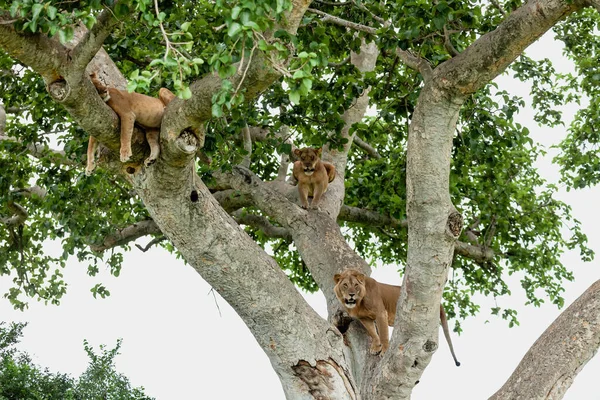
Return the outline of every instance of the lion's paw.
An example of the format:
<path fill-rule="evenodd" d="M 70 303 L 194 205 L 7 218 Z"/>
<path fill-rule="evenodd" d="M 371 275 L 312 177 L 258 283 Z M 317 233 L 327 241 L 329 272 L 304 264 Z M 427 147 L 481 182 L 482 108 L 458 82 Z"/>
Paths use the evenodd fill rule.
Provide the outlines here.
<path fill-rule="evenodd" d="M 381 343 L 372 343 L 370 347 L 369 352 L 372 355 L 377 355 L 381 353 L 382 351 L 382 347 Z"/>
<path fill-rule="evenodd" d="M 128 162 L 132 155 L 132 153 L 131 149 L 124 149 L 122 148 L 120 152 L 120 161 L 123 163 Z"/>

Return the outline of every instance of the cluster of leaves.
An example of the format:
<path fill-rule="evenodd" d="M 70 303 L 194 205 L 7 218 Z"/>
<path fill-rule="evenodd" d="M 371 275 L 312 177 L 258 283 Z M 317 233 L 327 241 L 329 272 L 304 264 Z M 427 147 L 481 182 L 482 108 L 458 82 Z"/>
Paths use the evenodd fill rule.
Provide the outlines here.
<path fill-rule="evenodd" d="M 81 22 L 89 29 L 96 23 L 96 18 L 95 13 L 103 7 L 103 1 L 99 0 L 94 0 L 83 2 L 73 2 L 55 1 L 25 0 L 13 0 L 12 3 L 5 1 L 0 1 L 0 8 L 9 10 L 11 18 L 16 18 L 15 29 L 35 33 L 39 32 L 52 37 L 58 34 L 60 42 L 64 44 L 73 39 L 76 26 Z M 106 3 L 112 5 L 113 1 L 110 0 Z"/>
<path fill-rule="evenodd" d="M 479 3 L 451 1 L 424 8 L 423 2 L 403 3 L 401 13 L 388 3 L 385 8 L 366 2 L 361 3 L 372 12 L 349 5 L 342 7 L 315 4 L 323 11 L 357 23 L 378 26 L 371 14 L 386 18 L 394 18 L 394 26 L 407 37 L 389 44 L 384 27 L 378 33 L 378 44 L 383 53 L 374 72 L 362 75 L 347 61 L 351 51 L 358 50 L 361 40 L 370 38 L 331 24 L 321 24 L 316 16 L 307 14 L 305 29 L 300 30 L 294 44 L 298 52 L 313 50 L 315 37 L 320 37 L 317 56 L 322 59 L 310 73 L 311 90 L 290 102 L 290 82 L 273 85 L 264 95 L 256 119 L 276 130 L 286 125 L 292 128 L 296 145 L 319 146 L 327 142 L 335 148 L 343 124 L 342 115 L 366 86 L 372 86 L 370 97 L 377 114 L 352 127 L 351 131 L 372 145 L 383 158 L 374 160 L 359 149 L 351 149 L 346 175 L 346 193 L 345 204 L 379 212 L 401 221 L 405 218 L 406 140 L 409 120 L 418 97 L 421 80 L 415 72 L 400 66 L 392 46 L 411 47 L 435 65 L 449 58 L 448 50 L 444 44 L 444 26 L 450 32 L 453 45 L 460 52 L 478 35 L 493 30 L 502 14 L 495 7 L 481 8 Z M 496 262 L 478 263 L 468 258 L 456 257 L 451 281 L 445 294 L 450 315 L 464 318 L 481 310 L 472 297 L 477 293 L 497 297 L 511 294 L 505 280 L 507 274 L 518 274 L 529 303 L 539 305 L 546 298 L 560 307 L 563 302 L 561 281 L 572 279 L 572 274 L 561 264 L 560 257 L 564 250 L 578 248 L 584 261 L 594 257 L 577 221 L 572 219 L 568 205 L 555 199 L 556 187 L 547 184 L 534 169 L 534 162 L 543 152 L 530 139 L 527 128 L 515 123 L 513 118 L 524 103 L 505 92 L 488 87 L 474 96 L 461 111 L 460 134 L 456 139 L 451 176 L 451 193 L 454 203 L 465 216 L 465 225 L 478 236 L 478 245 L 486 244 L 499 256 Z M 513 67 L 517 77 L 531 82 L 533 99 L 538 110 L 536 121 L 551 125 L 561 124 L 561 116 L 555 106 L 577 98 L 571 89 L 574 77 L 557 75 L 549 61 L 537 62 L 523 56 Z M 406 229 L 374 228 L 368 225 L 346 224 L 345 234 L 358 252 L 372 263 L 403 265 L 406 258 Z M 272 246 L 278 261 L 300 287 L 310 288 L 312 284 L 294 248 L 282 240 L 272 241 L 253 230 L 254 238 L 267 247 Z M 276 171 L 277 157 L 265 157 L 266 152 L 276 150 L 276 145 L 261 146 L 260 155 L 252 153 L 252 169 L 265 173 L 263 179 L 268 179 Z M 508 320 L 511 326 L 518 324 L 516 310 L 497 307 L 491 312 Z M 504 10 L 514 9 L 518 3 L 506 2 Z M 562 82 L 559 89 L 554 84 L 557 80 Z M 414 13 L 406 12 L 409 7 L 416 9 Z M 469 241 L 465 234 L 460 240 Z"/>
<path fill-rule="evenodd" d="M 207 73 L 217 74 L 222 80 L 221 90 L 213 97 L 213 119 L 207 127 L 204 151 L 214 162 L 199 168 L 205 178 L 215 169 L 230 167 L 246 155 L 239 136 L 244 126 L 264 126 L 276 133 L 288 128 L 295 145 L 342 147 L 348 142 L 342 135 L 343 116 L 366 87 L 371 87 L 370 98 L 374 115 L 353 126 L 351 132 L 370 143 L 382 157 L 372 160 L 360 149 L 351 149 L 346 176 L 346 204 L 370 210 L 401 220 L 405 218 L 406 141 L 409 122 L 423 82 L 417 73 L 403 66 L 394 51 L 399 46 L 429 60 L 434 67 L 450 58 L 454 50 L 461 52 L 477 37 L 494 29 L 503 17 L 503 10 L 475 0 L 376 2 L 315 3 L 315 7 L 337 17 L 377 29 L 376 37 L 322 21 L 319 15 L 308 12 L 296 36 L 291 36 L 275 29 L 286 24 L 284 16 L 291 3 L 286 0 L 161 1 L 158 14 L 149 0 L 123 2 L 115 12 L 124 19 L 107 40 L 105 48 L 124 74 L 130 77 L 130 89 L 154 91 L 159 85 L 173 88 L 184 98 L 190 97 L 189 81 Z M 569 207 L 554 198 L 556 188 L 543 182 L 532 165 L 541 152 L 531 141 L 528 130 L 512 121 L 523 102 L 489 86 L 475 95 L 461 111 L 460 135 L 455 139 L 450 194 L 479 243 L 488 245 L 503 261 L 481 264 L 458 256 L 453 265 L 455 272 L 445 295 L 450 315 L 465 317 L 480 311 L 472 299 L 475 292 L 494 297 L 510 294 L 504 275 L 518 273 L 529 302 L 538 305 L 546 297 L 561 306 L 561 281 L 573 278 L 558 259 L 565 249 L 579 248 L 584 260 L 592 257 L 577 221 L 571 219 Z M 79 168 L 59 165 L 51 158 L 32 159 L 20 143 L 0 145 L 0 162 L 13 167 L 0 169 L 0 215 L 9 215 L 8 201 L 18 202 L 29 211 L 28 223 L 22 227 L 28 253 L 19 250 L 19 244 L 6 234 L 0 238 L 6 246 L 8 271 L 24 271 L 38 293 L 48 271 L 37 265 L 61 264 L 72 253 L 91 264 L 90 273 L 96 273 L 98 259 L 86 247 L 114 230 L 146 217 L 145 211 L 121 182 L 115 182 L 98 172 L 89 179 L 82 176 Z M 9 132 L 24 143 L 48 143 L 44 131 L 60 129 L 67 159 L 81 164 L 85 135 L 70 125 L 66 116 L 50 102 L 41 83 L 24 70 L 1 95 L 5 105 L 26 106 L 27 114 L 9 121 Z M 512 68 L 518 78 L 531 82 L 537 122 L 556 126 L 562 119 L 555 106 L 578 98 L 570 88 L 577 80 L 570 76 L 558 76 L 548 61 L 535 62 L 523 56 Z M 599 40 L 593 36 L 599 17 L 593 12 L 566 22 L 556 30 L 577 63 L 585 93 L 597 99 Z M 403 265 L 406 258 L 406 230 L 346 224 L 344 232 L 360 254 L 374 263 Z M 599 178 L 600 162 L 594 151 L 598 139 L 592 126 L 600 108 L 594 102 L 580 114 L 565 145 L 565 166 L 579 168 L 579 185 L 592 183 Z M 293 246 L 283 240 L 269 240 L 262 232 L 247 228 L 254 239 L 269 249 L 293 282 L 311 292 L 317 288 Z M 240 83 L 246 73 L 245 63 L 253 57 L 267 57 L 272 65 L 284 78 L 267 89 L 255 103 L 246 103 Z M 282 137 L 253 144 L 252 169 L 264 180 L 275 178 L 278 168 L 279 155 L 291 150 Z M 362 75 L 349 61 L 352 52 L 358 51 L 362 41 L 375 41 L 381 52 L 375 71 Z M 64 253 L 33 263 L 44 237 L 62 240 Z M 83 10 L 93 16 L 102 3 L 66 3 L 56 13 L 72 19 Z M 15 1 L 21 29 L 31 29 L 33 1 Z M 47 189 L 45 198 L 20 198 L 18 192 L 33 182 Z M 37 13 L 35 30 L 47 33 L 48 8 L 60 5 L 51 1 Z M 518 323 L 514 309 L 493 309 L 511 324 Z M 119 274 L 120 254 L 115 252 L 106 260 L 115 275 Z M 14 71 L 17 64 L 4 57 L 0 70 Z M 507 13 L 521 2 L 508 0 L 501 5 Z M 98 284 L 93 293 L 106 296 L 107 289 Z M 44 289 L 57 299 L 61 288 Z M 582 153 L 582 140 L 592 151 Z"/>
<path fill-rule="evenodd" d="M 565 44 L 564 54 L 574 62 L 578 75 L 578 79 L 575 85 L 579 93 L 583 94 L 588 102 L 588 106 L 579 109 L 569 129 L 569 133 L 559 146 L 561 153 L 555 160 L 561 167 L 563 182 L 570 188 L 582 188 L 594 185 L 600 182 L 600 158 L 598 154 L 600 139 L 600 132 L 597 127 L 597 122 L 600 117 L 600 39 L 596 33 L 600 27 L 600 17 L 596 11 L 586 9 L 555 27 L 556 38 Z"/>
<path fill-rule="evenodd" d="M 490 86 L 479 92 L 463 108 L 461 133 L 455 140 L 451 180 L 451 193 L 463 215 L 469 230 L 478 237 L 478 243 L 486 245 L 503 258 L 502 262 L 478 264 L 469 259 L 457 258 L 454 265 L 461 272 L 455 275 L 470 291 L 497 296 L 511 293 L 502 278 L 504 270 L 510 275 L 518 272 L 529 303 L 539 305 L 546 296 L 555 304 L 562 306 L 563 279 L 572 280 L 572 273 L 563 266 L 560 257 L 564 250 L 578 248 L 583 260 L 590 261 L 594 255 L 587 245 L 587 238 L 581 231 L 578 221 L 572 218 L 569 206 L 555 198 L 557 187 L 546 183 L 539 175 L 534 167 L 534 162 L 543 152 L 530 139 L 528 129 L 513 121 L 513 116 L 524 104 L 522 100 L 501 90 L 491 96 Z M 503 317 L 511 319 L 511 324 L 516 323 L 516 314 L 510 310 L 503 312 Z M 469 241 L 465 233 L 461 240 Z"/>
<path fill-rule="evenodd" d="M 77 380 L 65 374 L 51 372 L 34 364 L 28 354 L 17 351 L 15 347 L 22 335 L 22 331 L 26 324 L 20 323 L 12 323 L 8 325 L 0 321 L 0 400 L 36 399 L 57 400 L 153 400 L 144 393 L 143 387 L 133 389 L 127 377 L 115 371 L 114 359 L 119 353 L 121 342 L 119 339 L 114 349 L 108 349 L 104 346 L 100 346 L 101 354 L 95 354 L 91 346 L 85 340 L 84 348 L 90 360 L 88 368 Z"/>
<path fill-rule="evenodd" d="M 69 256 L 76 255 L 79 260 L 87 262 L 89 275 L 96 275 L 99 263 L 104 262 L 116 277 L 120 272 L 122 257 L 119 251 L 104 255 L 93 253 L 88 249 L 88 245 L 100 243 L 107 234 L 146 217 L 147 213 L 137 198 L 130 193 L 125 182 L 116 180 L 100 171 L 87 178 L 81 169 L 88 136 L 71 123 L 64 110 L 53 102 L 47 93 L 41 78 L 4 55 L 0 55 L 0 70 L 5 71 L 0 77 L 0 97 L 7 108 L 13 107 L 21 110 L 7 121 L 6 133 L 12 140 L 0 140 L 0 217 L 13 216 L 12 204 L 17 204 L 27 211 L 26 224 L 0 230 L 0 275 L 13 276 L 14 286 L 5 295 L 16 308 L 23 309 L 26 305 L 23 294 L 57 304 L 67 288 L 60 271 Z M 29 155 L 32 148 L 43 148 L 56 143 L 65 153 L 39 152 L 35 158 Z M 55 254 L 46 251 L 47 240 L 60 240 L 64 252 Z M 43 189 L 43 193 L 28 195 L 27 189 L 36 185 Z M 96 294 L 106 295 L 106 290 L 99 286 L 91 290 Z"/>

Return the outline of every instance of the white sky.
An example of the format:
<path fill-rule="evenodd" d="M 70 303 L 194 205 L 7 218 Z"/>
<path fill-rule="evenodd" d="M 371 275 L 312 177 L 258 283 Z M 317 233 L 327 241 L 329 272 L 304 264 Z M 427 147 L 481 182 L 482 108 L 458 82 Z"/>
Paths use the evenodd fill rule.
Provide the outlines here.
<path fill-rule="evenodd" d="M 148 395 L 164 400 L 258 398 L 267 400 L 284 398 L 280 383 L 267 358 L 241 320 L 223 299 L 210 293 L 210 288 L 191 267 L 160 249 L 156 248 L 146 253 L 134 250 L 126 255 L 121 276 L 115 279 L 105 270 L 96 278 L 87 277 L 86 267 L 73 260 L 64 271 L 70 289 L 58 308 L 33 302 L 25 313 L 14 311 L 6 299 L 0 299 L 0 321 L 29 321 L 19 348 L 30 353 L 36 363 L 53 371 L 79 375 L 87 367 L 87 357 L 83 349 L 84 338 L 97 348 L 100 343 L 113 346 L 118 338 L 123 338 L 122 353 L 116 360 L 117 370 L 129 377 L 134 386 L 144 386 Z M 478 400 L 488 398 L 505 382 L 530 346 L 561 312 L 548 303 L 539 308 L 523 306 L 525 299 L 516 277 L 511 277 L 512 297 L 498 300 L 498 306 L 518 309 L 521 326 L 509 329 L 506 322 L 488 314 L 494 300 L 481 297 L 482 314 L 462 322 L 464 333 L 459 336 L 453 333 L 453 341 L 461 367 L 455 367 L 444 340 L 440 336 L 440 348 L 412 394 L 414 400 L 440 398 Z M 591 247 L 600 259 L 600 217 L 594 204 L 600 197 L 600 188 L 563 192 L 558 197 L 573 207 L 573 215 L 581 221 Z M 567 252 L 562 260 L 575 274 L 575 283 L 565 282 L 566 306 L 570 305 L 582 292 L 600 277 L 597 260 L 586 264 L 579 260 L 577 252 Z M 579 375 L 564 399 L 600 399 L 597 382 L 600 371 L 600 357 L 595 357 Z M 526 52 L 532 58 L 552 57 L 557 67 L 569 68 L 569 63 L 562 58 L 560 46 L 547 35 Z M 535 138 L 547 146 L 560 141 L 566 133 L 566 128 L 551 129 L 537 127 L 525 109 L 517 119 L 530 128 Z M 539 163 L 541 174 L 551 182 L 558 182 L 557 168 L 549 163 L 555 152 L 551 150 L 545 160 Z M 373 278 L 389 283 L 400 284 L 395 268 L 386 267 L 374 270 Z M 528 87 L 504 77 L 498 80 L 501 87 L 521 96 L 528 95 Z M 89 290 L 97 282 L 105 283 L 112 295 L 106 299 L 94 299 Z M 326 312 L 322 294 L 306 295 L 308 302 L 324 317 Z M 0 293 L 5 293 L 10 284 L 10 278 L 0 276 Z"/>

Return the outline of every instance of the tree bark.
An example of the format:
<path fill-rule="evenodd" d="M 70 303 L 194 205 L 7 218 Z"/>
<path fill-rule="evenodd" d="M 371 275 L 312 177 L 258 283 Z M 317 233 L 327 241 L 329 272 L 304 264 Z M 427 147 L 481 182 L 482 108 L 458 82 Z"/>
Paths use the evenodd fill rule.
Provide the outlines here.
<path fill-rule="evenodd" d="M 600 280 L 593 284 L 557 318 L 532 346 L 503 387 L 490 398 L 490 400 L 527 399 L 548 399 L 557 400 L 562 398 L 572 383 L 576 376 L 596 353 L 600 345 Z"/>

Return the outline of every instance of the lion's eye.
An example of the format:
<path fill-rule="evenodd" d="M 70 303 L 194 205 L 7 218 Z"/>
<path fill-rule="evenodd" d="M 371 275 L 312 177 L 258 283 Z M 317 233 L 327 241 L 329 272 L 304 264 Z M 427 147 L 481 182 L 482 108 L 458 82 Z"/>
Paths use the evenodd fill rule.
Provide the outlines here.
<path fill-rule="evenodd" d="M 347 288 L 348 286 L 345 282 L 343 285 L 344 288 Z"/>

